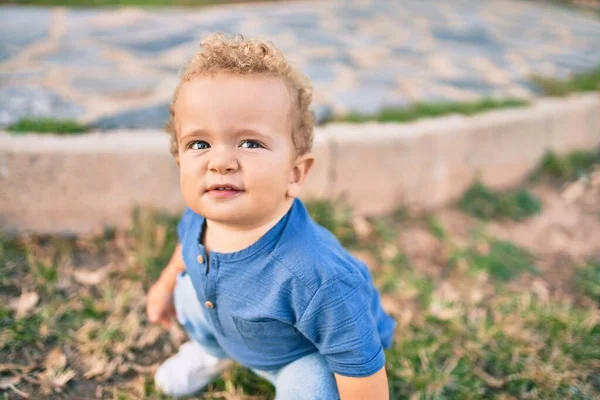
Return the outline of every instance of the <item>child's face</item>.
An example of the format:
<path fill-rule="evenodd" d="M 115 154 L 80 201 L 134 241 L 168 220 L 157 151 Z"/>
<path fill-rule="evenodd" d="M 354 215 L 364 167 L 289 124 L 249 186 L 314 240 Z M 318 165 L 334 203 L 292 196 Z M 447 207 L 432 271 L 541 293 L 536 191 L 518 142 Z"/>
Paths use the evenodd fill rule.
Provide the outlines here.
<path fill-rule="evenodd" d="M 233 226 L 246 227 L 255 227 L 268 222 L 285 210 L 291 198 L 296 196 L 296 155 L 291 136 L 290 97 L 287 89 L 280 79 L 262 76 L 217 75 L 213 77 L 197 77 L 182 86 L 175 104 L 175 125 L 178 133 L 180 178 L 184 200 L 189 207 L 209 220 Z"/>

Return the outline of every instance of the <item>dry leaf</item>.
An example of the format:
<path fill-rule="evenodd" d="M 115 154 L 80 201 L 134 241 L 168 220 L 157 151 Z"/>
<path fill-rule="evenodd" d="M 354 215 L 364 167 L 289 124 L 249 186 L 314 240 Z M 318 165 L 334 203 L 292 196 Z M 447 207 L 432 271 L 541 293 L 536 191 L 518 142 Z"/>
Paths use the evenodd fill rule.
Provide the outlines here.
<path fill-rule="evenodd" d="M 151 326 L 144 329 L 142 333 L 133 347 L 137 349 L 140 349 L 154 344 L 162 334 L 164 330 L 157 326 Z"/>
<path fill-rule="evenodd" d="M 11 376 L 13 377 L 8 377 L 0 378 L 0 389 L 4 390 L 9 389 L 11 390 L 19 396 L 23 398 L 29 398 L 29 394 L 26 393 L 16 388 L 16 386 L 14 386 L 21 382 L 21 378 L 17 376 Z"/>
<path fill-rule="evenodd" d="M 24 292 L 18 299 L 14 299 L 9 303 L 9 308 L 16 310 L 16 319 L 21 318 L 27 315 L 35 306 L 39 300 L 39 295 L 35 292 Z"/>
<path fill-rule="evenodd" d="M 542 302 L 546 302 L 549 300 L 550 294 L 549 290 L 543 281 L 536 279 L 535 281 L 534 279 L 532 286 L 532 290 Z"/>
<path fill-rule="evenodd" d="M 398 254 L 399 253 L 398 249 L 395 245 L 391 244 L 388 244 L 384 246 L 382 253 L 384 259 L 389 261 L 394 259 Z"/>
<path fill-rule="evenodd" d="M 0 378 L 0 389 L 7 389 L 17 384 L 21 381 L 20 377 L 16 376 L 8 376 L 10 377 L 6 377 Z"/>
<path fill-rule="evenodd" d="M 373 228 L 366 218 L 362 216 L 356 216 L 351 220 L 353 228 L 356 233 L 359 240 L 365 240 L 373 233 Z"/>
<path fill-rule="evenodd" d="M 43 393 L 48 394 L 52 393 L 54 390 L 60 392 L 65 385 L 76 375 L 74 371 L 70 369 L 66 369 L 67 363 L 67 356 L 58 348 L 54 348 L 49 352 L 44 361 L 45 371 L 40 375 L 40 379 Z"/>
<path fill-rule="evenodd" d="M 65 354 L 58 348 L 53 348 L 48 354 L 45 359 L 44 364 L 45 369 L 50 370 L 56 370 L 61 369 L 66 367 L 67 363 L 67 358 Z"/>
<path fill-rule="evenodd" d="M 102 375 L 106 369 L 108 362 L 107 358 L 104 356 L 98 357 L 97 355 L 92 357 L 88 358 L 84 361 L 88 368 L 84 375 L 84 379 L 89 379 L 98 376 Z"/>
<path fill-rule="evenodd" d="M 353 256 L 365 264 L 370 271 L 377 270 L 379 266 L 376 259 L 371 252 L 364 250 L 360 250 L 358 251 L 351 251 L 352 256 Z"/>
<path fill-rule="evenodd" d="M 178 346 L 183 343 L 187 340 L 187 336 L 183 329 L 177 324 L 171 324 L 171 325 L 169 329 L 169 335 L 171 339 L 171 342 L 177 346 Z"/>
<path fill-rule="evenodd" d="M 5 372 L 20 371 L 24 373 L 26 373 L 34 369 L 36 365 L 23 365 L 8 363 L 0 363 L 0 372 Z"/>
<path fill-rule="evenodd" d="M 92 271 L 82 268 L 77 269 L 73 272 L 73 276 L 76 282 L 86 286 L 92 286 L 97 285 L 105 279 L 107 274 L 107 267 L 103 267 L 96 270 Z"/>
<path fill-rule="evenodd" d="M 381 304 L 383 308 L 386 312 L 391 314 L 398 315 L 402 312 L 401 302 L 396 299 L 395 297 L 388 295 L 382 295 L 381 298 Z"/>
<path fill-rule="evenodd" d="M 581 180 L 572 183 L 562 192 L 562 196 L 566 203 L 571 203 L 579 198 L 585 191 L 585 183 Z"/>
<path fill-rule="evenodd" d="M 506 381 L 505 380 L 496 378 L 490 375 L 480 368 L 476 367 L 474 370 L 475 375 L 476 375 L 481 379 L 489 386 L 493 388 L 501 388 L 505 385 Z"/>
<path fill-rule="evenodd" d="M 53 380 L 52 381 L 52 382 L 54 386 L 59 392 L 71 379 L 75 377 L 76 373 L 72 370 L 71 369 L 67 369 L 55 375 Z"/>

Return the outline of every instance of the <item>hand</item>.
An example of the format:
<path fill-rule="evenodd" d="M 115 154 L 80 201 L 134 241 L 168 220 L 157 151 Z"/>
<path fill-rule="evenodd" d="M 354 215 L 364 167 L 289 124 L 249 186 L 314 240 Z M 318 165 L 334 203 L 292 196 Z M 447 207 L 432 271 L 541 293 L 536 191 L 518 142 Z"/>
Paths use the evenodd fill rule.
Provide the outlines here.
<path fill-rule="evenodd" d="M 176 314 L 173 302 L 173 287 L 160 280 L 152 285 L 147 294 L 146 303 L 148 320 L 152 323 L 158 323 L 167 330 L 170 327 Z"/>

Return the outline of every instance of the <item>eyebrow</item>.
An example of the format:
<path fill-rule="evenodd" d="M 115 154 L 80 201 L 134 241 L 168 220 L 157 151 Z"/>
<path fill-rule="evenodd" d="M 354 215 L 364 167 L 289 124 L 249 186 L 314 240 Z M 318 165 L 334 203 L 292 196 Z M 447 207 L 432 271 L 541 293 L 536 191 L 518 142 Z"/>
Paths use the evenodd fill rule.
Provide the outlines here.
<path fill-rule="evenodd" d="M 209 134 L 204 130 L 202 129 L 197 129 L 190 132 L 188 132 L 179 136 L 179 140 L 181 141 L 190 137 L 205 136 Z"/>
<path fill-rule="evenodd" d="M 246 135 L 257 136 L 271 141 L 272 137 L 266 134 L 256 130 L 247 128 L 244 128 L 239 130 L 235 131 L 235 135 L 238 136 Z"/>
<path fill-rule="evenodd" d="M 255 136 L 263 138 L 267 140 L 272 140 L 272 137 L 260 131 L 254 129 L 248 128 L 244 128 L 234 131 L 233 135 L 237 136 L 241 136 L 246 135 Z M 184 134 L 180 136 L 179 140 L 181 141 L 191 137 L 211 136 L 209 132 L 203 129 L 197 129 L 190 132 Z"/>

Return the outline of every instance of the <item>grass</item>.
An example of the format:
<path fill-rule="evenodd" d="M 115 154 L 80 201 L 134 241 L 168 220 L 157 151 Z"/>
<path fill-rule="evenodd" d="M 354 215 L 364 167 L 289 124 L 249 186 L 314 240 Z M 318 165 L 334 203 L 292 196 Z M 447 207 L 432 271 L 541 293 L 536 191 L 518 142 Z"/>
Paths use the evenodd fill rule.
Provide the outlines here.
<path fill-rule="evenodd" d="M 540 90 L 543 95 L 552 96 L 565 96 L 577 92 L 587 92 L 600 91 L 600 67 L 597 68 L 591 71 L 582 73 L 574 74 L 565 79 L 561 79 L 536 75 L 531 78 L 532 82 L 539 87 Z"/>
<path fill-rule="evenodd" d="M 560 156 L 553 152 L 549 152 L 545 155 L 538 168 L 532 177 L 534 181 L 543 178 L 561 184 L 569 181 L 573 181 L 589 175 L 596 166 L 600 166 L 600 152 L 585 150 L 577 150 L 563 156 Z"/>
<path fill-rule="evenodd" d="M 30 132 L 39 133 L 48 133 L 64 135 L 70 135 L 83 133 L 89 130 L 89 127 L 72 120 L 59 120 L 51 118 L 24 118 L 13 124 L 9 125 L 6 129 L 11 132 L 18 133 L 26 133 Z"/>
<path fill-rule="evenodd" d="M 436 215 L 427 216 L 421 223 L 436 240 L 449 244 L 448 265 L 439 265 L 446 272 L 437 277 L 426 275 L 398 245 L 404 224 L 414 223 L 403 214 L 367 219 L 374 229 L 367 239 L 359 240 L 353 228 L 351 210 L 339 204 L 315 202 L 307 204 L 311 214 L 344 242 L 373 253 L 379 262 L 372 272 L 374 281 L 399 325 L 392 348 L 386 351 L 389 384 L 392 399 L 498 399 L 521 398 L 546 399 L 592 399 L 600 397 L 600 319 L 597 308 L 580 306 L 568 297 L 540 296 L 528 286 L 519 286 L 522 274 L 537 274 L 536 257 L 513 243 L 488 237 L 481 228 L 465 243 L 455 240 Z M 176 217 L 137 209 L 131 228 L 126 230 L 108 230 L 94 237 L 66 238 L 35 236 L 12 238 L 0 235 L 0 363 L 21 363 L 26 355 L 37 361 L 52 348 L 64 349 L 76 377 L 64 387 L 62 397 L 85 398 L 95 397 L 96 386 L 103 386 L 104 398 L 131 399 L 141 398 L 168 399 L 154 387 L 150 370 L 143 368 L 164 360 L 177 346 L 177 340 L 158 327 L 149 325 L 144 316 L 144 289 L 153 281 L 171 253 L 176 241 Z M 270 384 L 238 364 L 193 399 L 272 399 L 275 391 Z M 579 269 L 573 282 L 577 293 L 599 302 L 600 264 L 591 261 Z M 40 294 L 39 304 L 21 319 L 6 305 L 23 290 L 37 290 Z M 106 278 L 91 285 L 78 283 L 72 276 L 74 270 L 106 268 Z M 40 393 L 37 385 L 23 381 L 17 388 L 29 393 Z M 43 369 L 42 363 L 28 375 L 34 381 Z M 2 377 L 11 375 L 12 371 L 4 371 Z"/>
<path fill-rule="evenodd" d="M 323 200 L 316 200 L 307 203 L 306 206 L 309 213 L 314 220 L 328 230 L 336 235 L 342 244 L 350 247 L 356 245 L 358 239 L 352 225 L 351 219 L 352 215 L 351 210 L 340 203 L 334 203 Z"/>
<path fill-rule="evenodd" d="M 595 301 L 600 305 L 600 259 L 596 260 L 591 260 L 579 268 L 576 274 L 575 283 L 578 289 L 583 295 L 587 296 Z"/>
<path fill-rule="evenodd" d="M 66 6 L 79 7 L 102 6 L 168 6 L 197 7 L 211 5 L 227 4 L 244 3 L 248 3 L 260 1 L 280 1 L 278 0 L 0 0 L 0 4 L 38 5 Z"/>
<path fill-rule="evenodd" d="M 492 110 L 510 108 L 523 107 L 529 104 L 527 101 L 516 99 L 488 99 L 490 98 L 471 102 L 456 102 L 416 103 L 403 108 L 386 108 L 373 115 L 367 115 L 351 112 L 334 120 L 339 122 L 360 123 L 373 121 L 378 122 L 407 122 L 424 118 L 438 117 L 451 114 L 472 115 Z"/>
<path fill-rule="evenodd" d="M 458 206 L 463 212 L 484 220 L 501 219 L 508 219 L 518 221 L 523 220 L 533 215 L 540 213 L 542 206 L 540 200 L 532 193 L 527 190 L 522 189 L 506 192 L 499 192 L 491 189 L 479 182 L 477 182 L 467 190 L 459 201 Z"/>
<path fill-rule="evenodd" d="M 492 240 L 478 248 L 474 247 L 470 248 L 466 254 L 465 258 L 471 267 L 476 270 L 484 271 L 490 275 L 490 277 L 496 280 L 506 282 L 517 278 L 520 274 L 525 272 L 533 274 L 537 274 L 537 269 L 533 255 L 527 251 L 508 241 Z"/>

